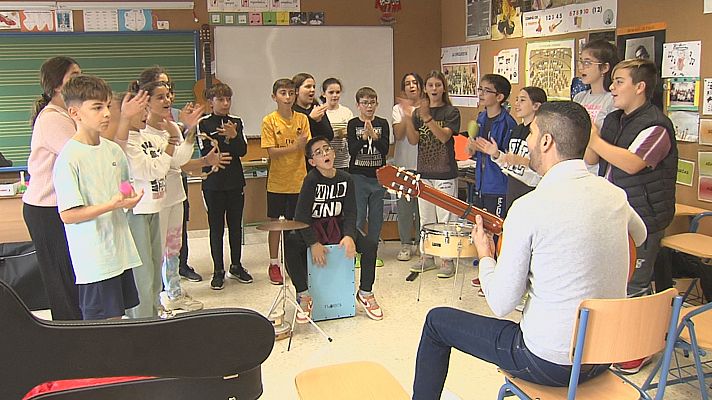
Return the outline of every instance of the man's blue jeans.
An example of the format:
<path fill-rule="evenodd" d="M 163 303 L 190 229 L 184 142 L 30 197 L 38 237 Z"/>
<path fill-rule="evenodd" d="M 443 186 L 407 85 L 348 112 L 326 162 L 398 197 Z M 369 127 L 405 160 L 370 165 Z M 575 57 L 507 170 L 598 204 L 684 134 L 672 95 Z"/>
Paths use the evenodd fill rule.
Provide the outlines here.
<path fill-rule="evenodd" d="M 447 307 L 431 309 L 426 318 L 417 355 L 413 400 L 436 400 L 440 398 L 448 370 L 451 347 L 493 364 L 515 376 L 534 383 L 551 386 L 568 386 L 571 366 L 554 364 L 536 356 L 526 348 L 519 324 L 511 321 L 487 317 Z M 585 381 L 605 371 L 609 365 L 581 366 L 580 383 Z"/>

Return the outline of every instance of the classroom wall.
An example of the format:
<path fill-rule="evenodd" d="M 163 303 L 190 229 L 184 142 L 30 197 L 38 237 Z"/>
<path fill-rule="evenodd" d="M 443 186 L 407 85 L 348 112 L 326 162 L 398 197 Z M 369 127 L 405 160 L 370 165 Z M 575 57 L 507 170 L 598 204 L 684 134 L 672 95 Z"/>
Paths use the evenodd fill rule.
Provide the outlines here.
<path fill-rule="evenodd" d="M 659 22 L 667 22 L 666 42 L 674 42 L 696 40 L 702 40 L 701 79 L 712 76 L 712 37 L 712 31 L 706 28 L 712 24 L 712 14 L 703 14 L 703 0 L 670 1 L 666 0 L 618 0 L 618 17 L 617 24 L 619 28 Z M 480 74 L 491 73 L 493 69 L 493 58 L 501 49 L 520 48 L 520 76 L 524 77 L 526 40 L 540 41 L 587 37 L 590 32 L 586 32 L 533 39 L 518 38 L 495 41 L 488 40 L 473 42 L 465 42 L 465 0 L 454 1 L 446 0 L 441 2 L 442 47 L 479 43 L 480 47 Z M 697 200 L 697 187 L 677 186 L 677 201 L 682 203 L 710 209 L 712 204 Z M 698 150 L 712 151 L 712 148 L 694 143 L 678 143 L 679 157 L 696 162 L 696 169 L 694 181 L 696 185 L 698 175 L 697 156 Z M 469 120 L 474 118 L 481 109 L 469 108 L 461 108 L 463 131 Z M 512 94 L 516 94 L 525 84 L 525 80 L 520 78 L 520 83 L 513 86 Z"/>

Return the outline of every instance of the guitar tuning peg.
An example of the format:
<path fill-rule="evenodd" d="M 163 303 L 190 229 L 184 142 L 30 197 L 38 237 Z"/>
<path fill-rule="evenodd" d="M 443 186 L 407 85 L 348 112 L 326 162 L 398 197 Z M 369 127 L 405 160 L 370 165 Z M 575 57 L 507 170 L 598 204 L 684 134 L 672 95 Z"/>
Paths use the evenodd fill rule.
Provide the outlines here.
<path fill-rule="evenodd" d="M 396 194 L 397 196 L 398 192 L 396 190 L 388 188 L 387 191 L 390 194 Z"/>
<path fill-rule="evenodd" d="M 421 175 L 419 172 L 416 176 L 415 174 L 415 181 L 412 183 L 415 183 L 421 179 Z"/>
<path fill-rule="evenodd" d="M 403 194 L 403 192 L 402 191 L 398 191 L 397 194 L 397 198 L 400 199 L 402 198 Z"/>
<path fill-rule="evenodd" d="M 410 194 L 406 194 L 405 197 L 407 201 L 411 201 L 411 197 Z"/>
<path fill-rule="evenodd" d="M 404 171 L 404 167 L 398 167 L 398 172 L 401 173 Z"/>

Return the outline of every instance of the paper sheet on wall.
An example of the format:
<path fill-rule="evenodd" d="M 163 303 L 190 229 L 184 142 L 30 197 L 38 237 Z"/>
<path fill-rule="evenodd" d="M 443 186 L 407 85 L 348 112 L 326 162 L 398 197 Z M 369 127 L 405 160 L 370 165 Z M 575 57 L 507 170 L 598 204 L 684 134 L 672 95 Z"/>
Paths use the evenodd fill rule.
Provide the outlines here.
<path fill-rule="evenodd" d="M 455 106 L 472 107 L 477 107 L 479 102 L 477 88 L 479 84 L 479 45 L 469 45 L 441 48 L 441 69 L 447 80 L 450 99 Z"/>
<path fill-rule="evenodd" d="M 498 54 L 494 56 L 493 73 L 501 75 L 505 77 L 513 84 L 519 84 L 519 48 L 514 48 L 512 49 L 504 49 L 498 52 Z"/>
<path fill-rule="evenodd" d="M 153 24 L 151 10 L 145 9 L 118 9 L 119 27 L 119 31 L 151 31 Z"/>
<path fill-rule="evenodd" d="M 118 22 L 118 14 L 117 10 L 83 10 L 84 27 L 84 31 L 90 32 L 93 31 L 119 31 Z"/>
<path fill-rule="evenodd" d="M 55 19 L 53 11 L 20 11 L 21 29 L 24 32 L 51 32 L 55 31 Z"/>
<path fill-rule="evenodd" d="M 527 43 L 525 64 L 526 68 L 526 86 L 537 86 L 543 89 L 551 100 L 570 100 L 570 89 L 571 81 L 573 77 L 575 52 L 574 51 L 574 39 L 565 40 Z"/>
<path fill-rule="evenodd" d="M 702 97 L 702 115 L 712 115 L 712 78 L 706 78 L 703 80 Z"/>
<path fill-rule="evenodd" d="M 692 142 L 698 142 L 699 132 L 699 115 L 697 112 L 681 111 L 671 111 L 668 115 L 674 126 L 677 141 Z"/>
<path fill-rule="evenodd" d="M 617 0 L 599 0 L 577 4 L 571 4 L 535 11 L 531 11 L 523 13 L 523 29 L 524 37 L 542 37 L 584 31 L 611 29 L 616 27 L 617 13 Z"/>
<path fill-rule="evenodd" d="M 699 177 L 698 182 L 698 199 L 702 201 L 712 202 L 712 152 L 698 152 Z"/>
<path fill-rule="evenodd" d="M 56 20 L 56 32 L 74 32 L 73 19 L 73 14 L 72 10 L 56 10 L 55 14 Z"/>
<path fill-rule="evenodd" d="M 712 146 L 712 119 L 700 119 L 699 136 L 698 144 L 705 145 Z"/>
<path fill-rule="evenodd" d="M 712 0 L 704 0 L 704 7 L 703 11 L 705 14 L 708 13 L 712 13 Z"/>
<path fill-rule="evenodd" d="M 676 183 L 688 186 L 692 186 L 693 184 L 695 162 L 679 159 L 678 159 L 678 169 L 677 174 Z"/>
<path fill-rule="evenodd" d="M 525 1 L 519 0 L 492 0 L 491 15 L 491 40 L 522 37 L 522 14 Z"/>
<path fill-rule="evenodd" d="M 17 11 L 0 11 L 0 30 L 17 30 L 21 29 L 20 17 L 20 13 Z"/>
<path fill-rule="evenodd" d="M 677 77 L 700 77 L 701 41 L 690 41 L 689 42 L 663 43 L 662 78 Z"/>
<path fill-rule="evenodd" d="M 469 41 L 491 39 L 491 0 L 471 0 L 466 2 L 466 40 Z"/>

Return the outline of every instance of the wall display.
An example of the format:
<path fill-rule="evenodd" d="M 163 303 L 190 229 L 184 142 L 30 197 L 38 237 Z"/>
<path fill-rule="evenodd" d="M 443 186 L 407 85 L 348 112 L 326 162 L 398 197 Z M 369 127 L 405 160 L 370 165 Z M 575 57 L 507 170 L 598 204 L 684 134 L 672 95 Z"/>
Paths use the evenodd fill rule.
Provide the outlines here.
<path fill-rule="evenodd" d="M 151 10 L 145 9 L 118 9 L 118 16 L 119 19 L 118 24 L 120 31 L 151 31 L 153 26 Z"/>
<path fill-rule="evenodd" d="M 207 8 L 208 12 L 256 12 L 275 11 L 273 12 L 284 11 L 289 12 L 293 11 L 297 12 L 300 11 L 300 0 L 207 0 Z"/>
<path fill-rule="evenodd" d="M 660 72 L 662 68 L 663 48 L 666 34 L 665 30 L 667 27 L 666 23 L 653 23 L 616 29 L 618 54 L 620 59 L 640 58 L 649 59 L 654 62 Z M 659 107 L 663 108 L 664 105 L 662 81 L 659 86 L 655 88 L 651 102 Z"/>
<path fill-rule="evenodd" d="M 537 86 L 545 90 L 549 98 L 555 100 L 570 100 L 570 85 L 573 75 L 575 62 L 574 39 L 565 40 L 527 43 L 526 56 L 526 86 Z"/>
<path fill-rule="evenodd" d="M 525 12 L 523 16 L 523 31 L 524 37 L 542 37 L 584 31 L 610 29 L 616 27 L 617 13 L 617 0 L 598 0 L 589 2 L 579 2 L 562 6 Z"/>
<path fill-rule="evenodd" d="M 274 11 L 288 11 L 286 12 L 295 11 L 300 11 L 300 0 L 271 0 L 270 9 Z"/>
<path fill-rule="evenodd" d="M 24 32 L 50 32 L 55 31 L 55 19 L 53 11 L 20 11 L 21 29 Z"/>
<path fill-rule="evenodd" d="M 687 186 L 693 186 L 693 182 L 695 166 L 694 162 L 681 159 L 678 159 L 678 165 L 676 183 L 681 184 Z"/>
<path fill-rule="evenodd" d="M 708 13 L 712 13 L 712 0 L 704 0 L 704 6 L 703 11 L 705 14 Z"/>
<path fill-rule="evenodd" d="M 118 14 L 117 10 L 83 10 L 84 30 L 88 32 L 95 31 L 119 31 Z"/>
<path fill-rule="evenodd" d="M 712 115 L 712 78 L 706 78 L 703 80 L 702 91 L 702 115 Z"/>
<path fill-rule="evenodd" d="M 699 169 L 700 175 L 708 176 L 712 176 L 712 152 L 704 152 L 700 151 L 698 154 L 698 159 Z"/>
<path fill-rule="evenodd" d="M 489 39 L 491 38 L 491 0 L 467 0 L 466 5 L 466 40 L 469 41 Z"/>
<path fill-rule="evenodd" d="M 712 146 L 712 119 L 700 119 L 699 138 L 698 143 L 701 145 L 708 145 Z"/>
<path fill-rule="evenodd" d="M 558 7 L 537 11 L 525 12 L 523 15 L 523 36 L 527 38 L 533 38 L 563 34 L 570 31 L 569 18 L 565 18 L 565 7 Z"/>
<path fill-rule="evenodd" d="M 511 38 L 522 37 L 522 14 L 523 10 L 522 6 L 525 0 L 492 0 L 491 11 L 491 36 L 492 40 L 499 40 L 507 38 Z"/>
<path fill-rule="evenodd" d="M 71 10 L 55 10 L 56 24 L 56 32 L 74 32 L 73 18 L 73 14 Z"/>
<path fill-rule="evenodd" d="M 513 48 L 511 49 L 504 49 L 498 52 L 497 56 L 494 56 L 493 73 L 501 75 L 505 77 L 513 84 L 519 84 L 519 48 Z"/>
<path fill-rule="evenodd" d="M 698 142 L 699 132 L 699 115 L 697 112 L 681 111 L 670 111 L 668 115 L 674 126 L 677 141 L 690 142 Z"/>
<path fill-rule="evenodd" d="M 662 78 L 675 77 L 700 77 L 701 45 L 701 41 L 687 41 L 689 42 L 667 43 L 663 44 Z"/>
<path fill-rule="evenodd" d="M 667 82 L 667 87 L 666 106 L 668 110 L 681 110 L 696 111 L 698 110 L 700 94 L 700 83 L 698 78 L 671 78 L 666 80 Z"/>
<path fill-rule="evenodd" d="M 469 45 L 465 46 L 448 47 L 441 50 L 441 69 L 447 80 L 450 99 L 455 106 L 472 107 L 477 107 L 479 103 L 479 99 L 477 89 L 479 82 L 479 45 Z"/>
<path fill-rule="evenodd" d="M 704 176 L 700 175 L 698 181 L 698 200 L 708 202 L 712 202 L 712 177 L 708 176 Z"/>
<path fill-rule="evenodd" d="M 21 29 L 20 16 L 19 11 L 0 11 L 0 30 L 17 30 Z"/>

